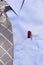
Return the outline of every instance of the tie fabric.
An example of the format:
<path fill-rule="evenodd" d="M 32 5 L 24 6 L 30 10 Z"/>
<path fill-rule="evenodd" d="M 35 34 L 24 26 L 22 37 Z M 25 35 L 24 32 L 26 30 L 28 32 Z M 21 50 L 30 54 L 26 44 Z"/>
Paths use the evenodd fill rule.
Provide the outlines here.
<path fill-rule="evenodd" d="M 2 13 L 0 8 L 0 64 L 1 65 L 13 65 L 13 39 L 12 26 L 5 13 L 3 11 Z"/>

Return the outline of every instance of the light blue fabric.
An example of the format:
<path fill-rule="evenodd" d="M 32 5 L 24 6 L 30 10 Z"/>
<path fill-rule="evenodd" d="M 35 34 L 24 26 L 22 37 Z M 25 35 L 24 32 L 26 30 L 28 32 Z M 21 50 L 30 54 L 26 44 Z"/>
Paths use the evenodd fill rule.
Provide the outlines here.
<path fill-rule="evenodd" d="M 43 0 L 25 0 L 25 2 L 20 12 L 19 7 L 18 9 L 19 13 L 18 11 L 18 16 L 17 16 L 11 11 L 7 12 L 7 14 L 12 24 L 13 33 L 14 41 L 14 65 L 43 65 Z M 32 40 L 27 38 L 27 32 L 30 30 L 32 33 Z M 10 2 L 12 1 L 10 0 L 9 0 Z M 18 1 L 16 0 L 15 0 L 16 2 Z M 11 5 L 13 4 L 12 2 Z M 15 4 L 14 6 L 16 6 Z"/>
<path fill-rule="evenodd" d="M 15 12 L 16 10 L 16 13 L 19 13 L 20 8 L 23 0 L 5 0 L 12 8 Z"/>

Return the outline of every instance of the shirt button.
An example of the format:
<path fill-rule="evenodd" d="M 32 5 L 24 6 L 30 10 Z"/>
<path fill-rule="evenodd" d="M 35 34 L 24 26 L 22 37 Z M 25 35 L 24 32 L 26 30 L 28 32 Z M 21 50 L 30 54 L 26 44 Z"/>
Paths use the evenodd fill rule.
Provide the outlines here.
<path fill-rule="evenodd" d="M 28 31 L 27 36 L 27 38 L 32 38 L 32 34 L 31 31 Z"/>

